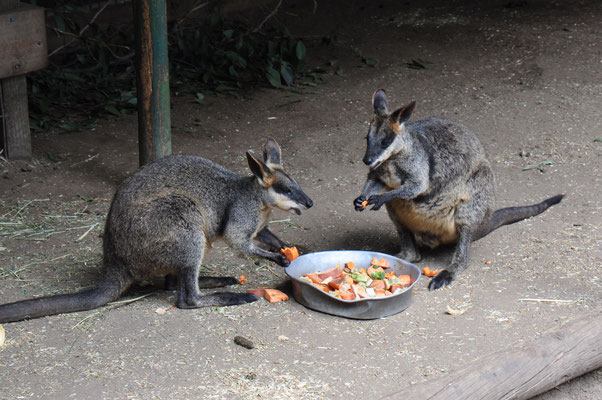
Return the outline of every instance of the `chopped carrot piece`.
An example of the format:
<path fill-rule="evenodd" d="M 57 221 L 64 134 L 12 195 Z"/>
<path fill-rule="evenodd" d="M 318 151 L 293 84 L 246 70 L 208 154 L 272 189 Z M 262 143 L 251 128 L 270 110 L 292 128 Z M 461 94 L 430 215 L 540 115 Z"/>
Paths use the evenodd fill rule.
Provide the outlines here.
<path fill-rule="evenodd" d="M 384 280 L 373 280 L 371 284 L 370 283 L 370 287 L 376 290 L 379 289 L 380 291 L 380 289 L 384 290 L 386 286 L 386 284 Z"/>
<path fill-rule="evenodd" d="M 328 285 L 332 288 L 337 290 L 340 289 L 341 284 L 345 282 L 345 276 L 343 275 L 340 276 L 330 280 L 328 283 Z M 326 283 L 326 281 L 323 282 Z"/>
<path fill-rule="evenodd" d="M 274 289 L 265 289 L 264 298 L 270 302 L 271 303 L 288 300 L 289 298 L 286 294 L 278 290 Z"/>
<path fill-rule="evenodd" d="M 345 267 L 349 269 L 349 270 L 353 270 L 355 268 L 355 264 L 352 262 L 347 262 L 346 264 L 345 262 Z"/>
<path fill-rule="evenodd" d="M 365 200 L 364 202 L 363 200 L 361 204 L 363 208 L 367 208 L 366 207 L 368 204 L 368 200 Z"/>
<path fill-rule="evenodd" d="M 351 291 L 342 291 L 344 292 L 339 292 L 340 298 L 344 300 L 355 300 L 355 294 Z"/>
<path fill-rule="evenodd" d="M 243 285 L 247 283 L 247 279 L 245 275 L 240 275 L 238 280 L 239 282 L 239 284 Z"/>
<path fill-rule="evenodd" d="M 322 279 L 319 277 L 317 273 L 311 273 L 306 275 L 312 282 L 316 284 L 320 284 L 322 283 Z"/>
<path fill-rule="evenodd" d="M 397 289 L 401 290 L 403 288 L 402 285 L 398 284 L 394 284 L 390 286 L 389 290 L 391 293 L 395 293 Z"/>
<path fill-rule="evenodd" d="M 390 266 L 388 261 L 384 258 L 382 258 L 379 260 L 375 257 L 374 256 L 371 262 L 371 265 L 375 266 L 379 266 L 383 268 L 389 268 Z"/>
<path fill-rule="evenodd" d="M 299 253 L 296 247 L 294 246 L 292 247 L 286 247 L 281 249 L 280 251 L 286 258 L 289 262 L 292 261 L 298 257 L 299 257 Z"/>
<path fill-rule="evenodd" d="M 317 273 L 317 275 L 321 280 L 325 280 L 329 277 L 335 278 L 341 276 L 343 272 L 340 265 L 336 265 L 322 272 Z"/>
<path fill-rule="evenodd" d="M 406 287 L 411 285 L 412 281 L 410 275 L 402 275 L 397 278 L 401 281 L 401 283 L 402 287 Z"/>
<path fill-rule="evenodd" d="M 424 267 L 422 272 L 423 272 L 424 275 L 428 277 L 433 277 L 438 274 L 438 270 L 432 270 L 428 267 Z"/>

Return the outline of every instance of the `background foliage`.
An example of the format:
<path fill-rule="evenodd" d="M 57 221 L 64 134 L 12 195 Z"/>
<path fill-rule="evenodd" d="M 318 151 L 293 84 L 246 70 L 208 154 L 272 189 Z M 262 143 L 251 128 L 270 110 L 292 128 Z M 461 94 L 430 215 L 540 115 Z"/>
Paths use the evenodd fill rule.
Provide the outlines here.
<path fill-rule="evenodd" d="M 64 43 L 49 53 L 49 67 L 28 75 L 31 127 L 33 131 L 52 131 L 71 132 L 94 127 L 96 119 L 114 115 L 120 115 L 135 111 L 136 102 L 134 52 L 134 31 L 132 21 L 118 25 L 101 21 L 103 14 L 111 11 L 112 0 L 94 10 L 80 1 L 58 0 L 47 12 L 49 33 L 61 37 Z M 205 94 L 212 92 L 239 96 L 244 90 L 254 86 L 270 86 L 276 88 L 287 88 L 301 81 L 306 85 L 315 85 L 320 79 L 320 74 L 305 64 L 306 46 L 304 42 L 294 37 L 285 26 L 263 25 L 253 30 L 247 23 L 222 17 L 219 11 L 219 1 L 201 3 L 192 1 L 190 11 L 204 5 L 204 16 L 188 20 L 190 12 L 183 18 L 170 22 L 168 29 L 170 69 L 170 80 L 172 95 L 191 94 L 199 104 L 207 104 Z"/>

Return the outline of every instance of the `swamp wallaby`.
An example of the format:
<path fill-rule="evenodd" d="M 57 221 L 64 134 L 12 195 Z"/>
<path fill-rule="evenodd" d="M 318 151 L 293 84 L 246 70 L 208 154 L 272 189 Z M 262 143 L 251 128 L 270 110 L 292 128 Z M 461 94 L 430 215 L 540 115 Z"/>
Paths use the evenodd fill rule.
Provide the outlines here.
<path fill-rule="evenodd" d="M 539 214 L 551 206 L 560 202 L 564 195 L 557 195 L 535 205 L 494 209 L 494 177 L 483 148 L 475 134 L 462 125 L 446 118 L 432 117 L 406 124 L 415 107 L 415 100 L 390 114 L 386 93 L 382 89 L 375 92 L 372 99 L 374 111 L 367 137 L 367 147 L 363 161 L 370 169 L 366 182 L 360 196 L 354 200 L 355 209 L 361 211 L 368 205 L 373 205 L 372 210 L 378 210 L 384 205 L 400 236 L 402 248 L 397 257 L 413 262 L 421 260 L 417 246 L 427 246 L 433 248 L 441 244 L 457 243 L 450 265 L 439 272 L 429 284 L 429 289 L 434 290 L 450 284 L 458 272 L 466 268 L 468 261 L 468 252 L 471 242 L 481 238 L 500 226 L 513 223 Z"/>
<path fill-rule="evenodd" d="M 222 238 L 233 248 L 241 253 L 262 257 L 284 266 L 289 264 L 279 251 L 285 244 L 268 229 L 268 218 L 272 207 L 298 213 L 313 206 L 312 201 L 282 168 L 280 146 L 270 138 L 265 145 L 263 162 L 247 151 L 247 159 L 253 176 L 240 176 L 209 160 L 192 155 L 176 155 L 167 157 L 143 167 L 122 183 L 114 196 L 106 222 L 103 240 L 103 270 L 101 279 L 94 287 L 75 293 L 38 298 L 0 305 L 0 322 L 9 322 L 49 315 L 93 309 L 116 299 L 133 283 L 158 276 L 167 276 L 166 283 L 177 283 L 177 307 L 182 308 L 243 304 L 255 301 L 258 297 L 248 293 L 221 292 L 205 295 L 200 295 L 199 288 L 212 288 L 238 283 L 234 277 L 198 277 L 205 250 L 216 240 Z M 252 242 L 255 237 L 270 249 L 265 250 Z"/>

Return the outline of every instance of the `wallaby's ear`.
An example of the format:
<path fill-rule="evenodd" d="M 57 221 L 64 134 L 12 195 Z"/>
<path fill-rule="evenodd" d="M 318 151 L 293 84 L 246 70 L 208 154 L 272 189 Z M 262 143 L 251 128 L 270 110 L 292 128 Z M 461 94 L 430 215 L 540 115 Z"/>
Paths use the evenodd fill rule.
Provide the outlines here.
<path fill-rule="evenodd" d="M 253 155 L 248 151 L 246 153 L 249 166 L 253 174 L 257 177 L 259 182 L 262 186 L 267 187 L 271 186 L 273 182 L 273 176 L 272 172 L 268 166 Z"/>
<path fill-rule="evenodd" d="M 410 103 L 403 107 L 397 110 L 391 114 L 391 119 L 392 121 L 397 123 L 397 124 L 401 125 L 407 121 L 408 121 L 414 109 L 416 104 L 416 100 L 412 100 Z"/>
<path fill-rule="evenodd" d="M 388 100 L 385 91 L 381 89 L 376 90 L 373 95 L 372 101 L 374 112 L 377 116 L 384 117 L 388 116 Z"/>
<path fill-rule="evenodd" d="M 270 167 L 274 165 L 281 165 L 281 151 L 280 147 L 277 142 L 273 139 L 269 138 L 266 143 L 263 152 L 264 162 Z"/>

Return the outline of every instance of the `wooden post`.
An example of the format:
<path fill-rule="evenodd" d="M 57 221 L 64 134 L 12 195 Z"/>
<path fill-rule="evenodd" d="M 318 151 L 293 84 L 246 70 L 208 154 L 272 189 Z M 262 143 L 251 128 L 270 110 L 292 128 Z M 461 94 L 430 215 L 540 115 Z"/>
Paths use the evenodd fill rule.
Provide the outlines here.
<path fill-rule="evenodd" d="M 0 130 L 5 148 L 6 154 L 2 155 L 12 160 L 19 159 L 31 159 L 32 153 L 28 109 L 27 85 L 25 74 L 16 76 L 5 78 L 0 81 L 0 115 L 1 119 Z M 0 11 L 6 11 L 17 7 L 20 0 L 0 0 Z"/>
<path fill-rule="evenodd" d="M 602 308 L 575 320 L 567 322 L 560 328 L 549 331 L 538 338 L 521 346 L 489 355 L 475 361 L 464 368 L 453 373 L 411 386 L 385 397 L 385 399 L 414 400 L 459 400 L 480 399 L 497 400 L 501 399 L 516 400 L 525 400 L 547 391 L 569 380 L 591 371 L 602 368 Z"/>
<path fill-rule="evenodd" d="M 140 166 L 171 154 L 171 128 L 169 86 L 168 53 L 166 0 L 133 0 L 136 40 L 137 89 Z"/>

